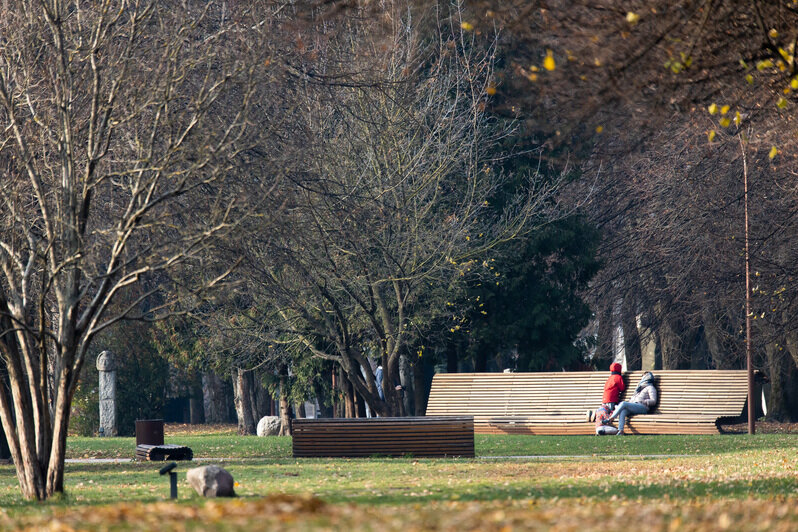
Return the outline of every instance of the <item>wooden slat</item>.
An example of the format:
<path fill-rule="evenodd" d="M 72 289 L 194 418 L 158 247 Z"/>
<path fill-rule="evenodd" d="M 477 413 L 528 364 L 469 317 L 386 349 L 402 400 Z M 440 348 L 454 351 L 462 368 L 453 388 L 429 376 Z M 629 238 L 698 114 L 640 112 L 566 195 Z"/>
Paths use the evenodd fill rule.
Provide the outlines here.
<path fill-rule="evenodd" d="M 377 455 L 396 456 L 412 455 L 421 457 L 474 456 L 474 419 L 470 416 L 428 416 L 421 417 L 338 419 L 296 419 L 292 421 L 293 457 L 364 457 Z"/>
<path fill-rule="evenodd" d="M 433 379 L 427 410 L 428 415 L 473 415 L 476 433 L 561 434 L 594 434 L 595 426 L 584 419 L 587 409 L 595 409 L 601 402 L 607 372 L 563 372 L 559 373 L 509 373 L 436 374 Z M 741 415 L 747 398 L 747 372 L 740 370 L 708 370 L 702 371 L 669 370 L 657 371 L 659 399 L 657 407 L 651 414 L 630 417 L 627 421 L 630 432 L 688 434 L 718 432 L 717 420 L 722 417 L 736 417 Z M 639 371 L 626 374 L 627 391 L 620 399 L 630 398 L 643 373 Z"/>

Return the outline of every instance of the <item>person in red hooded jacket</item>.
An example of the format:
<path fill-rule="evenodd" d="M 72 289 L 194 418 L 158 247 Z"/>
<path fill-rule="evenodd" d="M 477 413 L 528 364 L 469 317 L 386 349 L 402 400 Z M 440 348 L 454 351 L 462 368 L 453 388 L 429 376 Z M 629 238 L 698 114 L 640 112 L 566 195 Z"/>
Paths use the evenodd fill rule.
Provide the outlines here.
<path fill-rule="evenodd" d="M 611 412 L 620 400 L 620 394 L 624 391 L 626 386 L 621 374 L 622 369 L 621 364 L 615 362 L 610 365 L 611 374 L 605 383 L 602 404 L 607 405 Z"/>
<path fill-rule="evenodd" d="M 626 386 L 621 374 L 622 370 L 622 365 L 616 362 L 610 365 L 611 374 L 605 383 L 602 404 L 610 414 L 613 412 L 614 408 L 620 401 L 620 394 L 624 391 Z M 588 421 L 594 421 L 599 422 L 598 416 L 599 411 L 588 410 L 586 416 Z"/>

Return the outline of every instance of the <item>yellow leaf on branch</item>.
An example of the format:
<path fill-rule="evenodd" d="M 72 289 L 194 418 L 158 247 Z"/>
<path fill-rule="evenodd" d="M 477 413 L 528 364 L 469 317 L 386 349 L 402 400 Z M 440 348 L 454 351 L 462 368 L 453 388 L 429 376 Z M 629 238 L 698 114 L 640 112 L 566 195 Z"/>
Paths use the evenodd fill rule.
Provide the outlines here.
<path fill-rule="evenodd" d="M 761 71 L 774 66 L 774 64 L 772 61 L 768 59 L 769 60 L 759 61 L 757 64 L 757 70 Z"/>
<path fill-rule="evenodd" d="M 547 50 L 545 60 L 544 58 L 543 66 L 546 70 L 551 71 L 555 70 L 556 64 L 554 59 L 552 50 Z"/>

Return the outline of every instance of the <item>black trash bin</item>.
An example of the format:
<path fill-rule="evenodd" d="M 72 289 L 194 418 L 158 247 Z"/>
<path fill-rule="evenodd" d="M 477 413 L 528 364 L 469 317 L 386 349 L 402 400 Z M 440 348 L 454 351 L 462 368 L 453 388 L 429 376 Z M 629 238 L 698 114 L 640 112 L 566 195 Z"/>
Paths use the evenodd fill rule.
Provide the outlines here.
<path fill-rule="evenodd" d="M 154 420 L 136 420 L 135 425 L 136 445 L 146 444 L 149 445 L 164 445 L 164 419 L 156 419 Z"/>

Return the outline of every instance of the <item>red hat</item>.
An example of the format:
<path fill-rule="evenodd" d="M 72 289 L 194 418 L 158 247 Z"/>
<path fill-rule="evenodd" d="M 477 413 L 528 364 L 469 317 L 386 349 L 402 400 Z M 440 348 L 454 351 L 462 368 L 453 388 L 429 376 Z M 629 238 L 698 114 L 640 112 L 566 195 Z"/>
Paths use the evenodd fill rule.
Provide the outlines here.
<path fill-rule="evenodd" d="M 622 367 L 620 363 L 615 362 L 610 365 L 610 371 L 613 372 L 621 373 L 622 371 Z"/>

